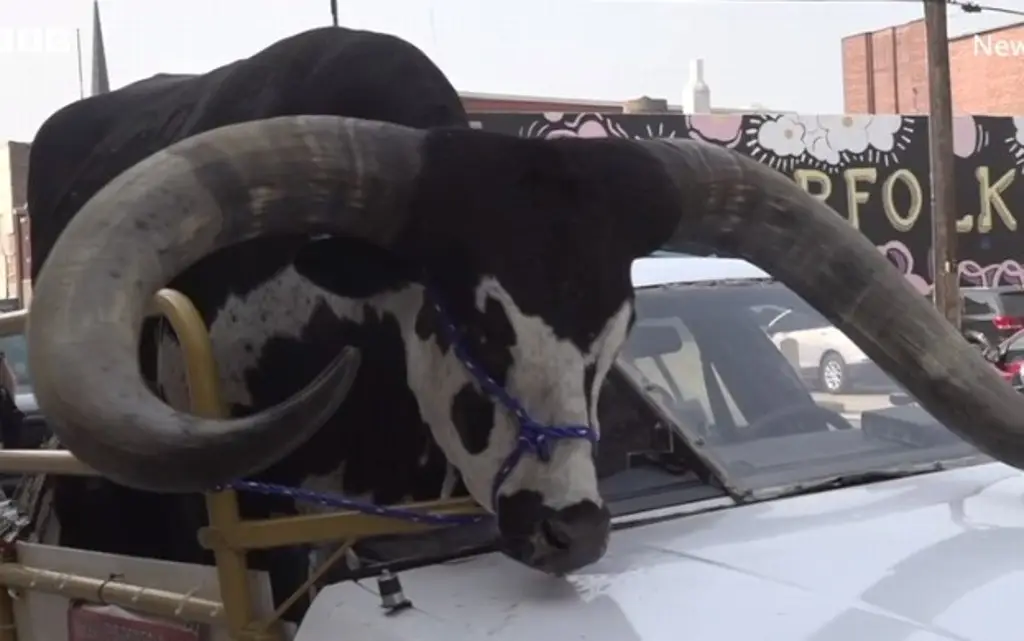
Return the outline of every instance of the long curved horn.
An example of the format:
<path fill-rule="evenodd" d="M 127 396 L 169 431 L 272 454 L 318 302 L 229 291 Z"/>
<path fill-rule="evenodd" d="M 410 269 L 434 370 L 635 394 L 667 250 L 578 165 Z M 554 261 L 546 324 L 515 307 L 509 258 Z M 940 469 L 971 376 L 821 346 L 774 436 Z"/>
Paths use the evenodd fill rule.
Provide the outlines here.
<path fill-rule="evenodd" d="M 780 173 L 735 152 L 702 142 L 667 141 L 635 141 L 661 161 L 678 192 L 680 208 L 659 222 L 667 232 L 666 249 L 694 241 L 741 256 L 768 271 L 815 307 L 853 340 L 872 359 L 907 388 L 934 417 L 983 452 L 1014 467 L 1024 468 L 1024 399 L 999 377 L 992 366 L 913 288 L 864 236 L 828 207 L 813 198 Z"/>
<path fill-rule="evenodd" d="M 142 161 L 109 183 L 78 212 L 57 242 L 36 283 L 28 327 L 29 359 L 39 405 L 60 441 L 81 460 L 117 482 L 139 489 L 174 492 L 205 490 L 264 469 L 306 441 L 341 404 L 356 365 L 349 349 L 303 391 L 275 408 L 239 420 L 210 420 L 175 411 L 160 401 L 145 387 L 137 362 L 137 348 L 144 315 L 151 296 L 187 268 L 217 250 L 259 236 L 293 233 L 334 233 L 360 238 L 383 247 L 391 246 L 407 224 L 409 197 L 420 168 L 420 143 L 425 133 L 400 126 L 323 116 L 279 118 L 230 126 L 184 140 Z"/>

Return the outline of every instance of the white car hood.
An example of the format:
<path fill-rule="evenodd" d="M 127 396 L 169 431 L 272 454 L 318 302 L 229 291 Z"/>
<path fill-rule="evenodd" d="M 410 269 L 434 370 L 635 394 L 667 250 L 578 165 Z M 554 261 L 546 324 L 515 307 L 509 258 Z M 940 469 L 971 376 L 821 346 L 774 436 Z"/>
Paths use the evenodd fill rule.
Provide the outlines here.
<path fill-rule="evenodd" d="M 996 463 L 890 482 L 705 513 L 616 532 L 605 559 L 563 580 L 544 576 L 496 554 L 400 573 L 401 583 L 414 608 L 386 617 L 373 581 L 337 584 L 320 592 L 298 632 L 296 641 L 327 641 L 345 637 L 365 641 L 519 641 L 535 639 L 606 641 L 866 641 L 1019 641 L 1022 617 L 1015 601 L 1024 593 L 1024 475 Z"/>

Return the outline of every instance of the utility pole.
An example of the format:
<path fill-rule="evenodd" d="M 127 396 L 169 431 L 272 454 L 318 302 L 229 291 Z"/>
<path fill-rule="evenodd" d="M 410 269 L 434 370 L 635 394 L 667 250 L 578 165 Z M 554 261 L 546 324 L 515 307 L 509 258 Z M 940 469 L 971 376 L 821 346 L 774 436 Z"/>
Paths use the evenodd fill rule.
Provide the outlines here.
<path fill-rule="evenodd" d="M 946 5 L 945 0 L 924 0 L 924 13 L 926 32 L 929 93 L 929 117 L 930 181 L 932 221 L 932 271 L 934 275 L 934 302 L 940 312 L 957 328 L 961 328 L 961 316 L 957 262 L 956 210 L 951 85 Z"/>

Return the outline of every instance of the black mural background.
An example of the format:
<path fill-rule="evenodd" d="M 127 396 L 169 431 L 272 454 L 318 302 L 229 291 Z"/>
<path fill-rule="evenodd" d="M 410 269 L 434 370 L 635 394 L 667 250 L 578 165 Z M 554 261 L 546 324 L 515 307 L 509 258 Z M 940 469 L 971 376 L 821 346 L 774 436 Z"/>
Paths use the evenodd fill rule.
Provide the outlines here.
<path fill-rule="evenodd" d="M 530 137 L 679 137 L 696 138 L 736 149 L 794 178 L 811 193 L 823 197 L 830 206 L 857 226 L 908 278 L 922 293 L 930 293 L 932 277 L 930 270 L 931 229 L 927 117 L 909 117 L 882 115 L 808 116 L 785 114 L 716 115 L 607 115 L 585 114 L 479 114 L 472 117 L 477 128 Z M 957 116 L 954 126 L 959 268 L 962 285 L 1024 284 L 1024 247 L 1017 229 L 1017 214 L 1024 211 L 1024 118 Z"/>

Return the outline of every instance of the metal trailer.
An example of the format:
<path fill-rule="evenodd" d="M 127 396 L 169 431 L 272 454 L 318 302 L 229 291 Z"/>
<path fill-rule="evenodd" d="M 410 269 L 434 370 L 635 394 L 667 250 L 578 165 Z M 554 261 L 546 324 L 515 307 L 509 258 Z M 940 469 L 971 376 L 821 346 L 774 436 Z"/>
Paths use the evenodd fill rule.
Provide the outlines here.
<path fill-rule="evenodd" d="M 226 627 L 232 641 L 283 641 L 284 634 L 278 622 L 282 614 L 358 540 L 370 536 L 407 533 L 430 529 L 431 525 L 398 520 L 389 517 L 346 512 L 249 520 L 241 520 L 234 489 L 208 493 L 206 499 L 210 525 L 197 533 L 201 545 L 215 554 L 220 600 L 203 599 L 189 593 L 167 591 L 160 588 L 27 566 L 18 562 L 15 544 L 6 547 L 0 558 L 0 594 L 0 641 L 18 641 L 13 591 L 32 591 L 53 594 L 86 602 L 120 606 L 128 610 L 189 623 Z M 183 346 L 193 413 L 216 418 L 226 415 L 207 329 L 196 308 L 184 294 L 165 288 L 155 295 L 150 314 L 167 317 Z M 322 542 L 343 542 L 336 552 L 309 575 L 308 580 L 267 619 L 255 618 L 245 556 L 247 551 Z M 0 473 L 100 476 L 75 458 L 70 452 L 54 450 L 0 450 Z M 482 513 L 478 505 L 467 499 L 406 504 L 403 508 L 443 515 Z M 25 310 L 0 315 L 0 337 L 23 332 L 30 316 Z"/>

